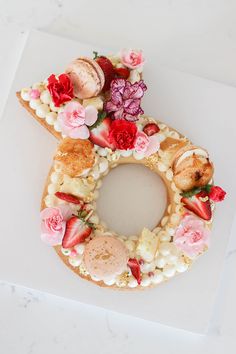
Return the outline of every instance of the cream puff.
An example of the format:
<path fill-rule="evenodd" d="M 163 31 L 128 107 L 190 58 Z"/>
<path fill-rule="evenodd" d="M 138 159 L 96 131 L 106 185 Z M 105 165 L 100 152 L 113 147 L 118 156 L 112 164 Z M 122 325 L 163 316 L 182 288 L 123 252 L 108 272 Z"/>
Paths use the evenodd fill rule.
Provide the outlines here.
<path fill-rule="evenodd" d="M 65 72 L 69 75 L 73 85 L 74 91 L 74 96 L 80 99 L 85 99 L 97 96 L 101 91 L 104 85 L 105 81 L 105 77 L 103 72 L 101 68 L 95 60 L 84 57 L 79 57 L 81 58 L 76 59 L 70 63 Z"/>
<path fill-rule="evenodd" d="M 183 140 L 176 139 L 171 137 L 167 137 L 160 145 L 160 148 L 163 153 L 162 155 L 162 159 L 165 164 L 169 166 L 172 164 L 174 157 L 178 151 L 182 148 L 187 145 L 187 142 Z"/>
<path fill-rule="evenodd" d="M 212 178 L 214 170 L 213 165 L 209 160 L 209 156 L 207 151 L 199 147 L 191 145 L 192 146 L 186 146 L 179 150 L 175 156 L 174 161 L 172 166 L 174 177 L 174 181 L 177 187 L 184 191 L 190 190 L 195 187 L 201 187 L 207 184 Z"/>

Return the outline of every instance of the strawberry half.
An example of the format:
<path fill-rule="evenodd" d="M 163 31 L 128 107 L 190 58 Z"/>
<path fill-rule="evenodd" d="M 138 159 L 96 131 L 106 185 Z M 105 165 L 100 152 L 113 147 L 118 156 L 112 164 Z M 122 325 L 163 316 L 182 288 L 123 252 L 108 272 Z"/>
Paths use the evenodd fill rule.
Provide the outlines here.
<path fill-rule="evenodd" d="M 187 209 L 191 211 L 201 218 L 205 220 L 210 220 L 212 216 L 212 212 L 210 202 L 207 191 L 202 191 L 190 197 L 182 197 L 181 201 Z"/>
<path fill-rule="evenodd" d="M 141 274 L 140 265 L 137 259 L 133 258 L 130 258 L 128 261 L 128 266 L 130 267 L 131 271 L 132 274 L 137 281 L 140 286 L 141 280 Z"/>
<path fill-rule="evenodd" d="M 146 135 L 151 136 L 159 132 L 160 130 L 160 129 L 157 124 L 153 123 L 148 123 L 143 129 L 143 131 Z"/>
<path fill-rule="evenodd" d="M 82 220 L 76 216 L 72 216 L 67 222 L 66 224 L 66 228 L 63 240 L 62 241 L 62 247 L 65 248 L 70 248 L 76 245 L 76 244 L 83 243 L 87 237 L 91 234 L 92 230 L 93 229 L 89 226 Z"/>
<path fill-rule="evenodd" d="M 81 200 L 77 197 L 71 194 L 69 194 L 62 192 L 57 192 L 56 191 L 55 196 L 58 198 L 67 202 L 75 204 L 82 205 L 84 204 L 82 200 Z"/>
<path fill-rule="evenodd" d="M 129 75 L 130 77 L 130 73 L 129 69 L 125 68 L 114 68 L 114 70 L 116 74 L 119 78 L 128 79 Z"/>
<path fill-rule="evenodd" d="M 103 87 L 103 91 L 106 91 L 110 89 L 110 86 L 111 82 L 115 77 L 115 73 L 113 65 L 109 59 L 107 57 L 103 56 L 98 56 L 95 60 L 101 68 L 104 74 L 105 78 L 105 82 Z"/>
<path fill-rule="evenodd" d="M 104 148 L 107 147 L 112 149 L 112 150 L 116 149 L 114 145 L 110 143 L 109 135 L 111 123 L 112 123 L 112 119 L 108 117 L 106 117 L 98 126 L 90 131 L 90 141 L 99 146 Z"/>

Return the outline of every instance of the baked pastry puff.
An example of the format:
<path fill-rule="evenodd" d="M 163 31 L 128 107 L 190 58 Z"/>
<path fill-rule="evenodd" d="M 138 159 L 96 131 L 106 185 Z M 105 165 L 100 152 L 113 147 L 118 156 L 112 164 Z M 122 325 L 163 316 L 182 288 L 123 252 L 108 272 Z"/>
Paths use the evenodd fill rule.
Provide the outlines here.
<path fill-rule="evenodd" d="M 54 157 L 55 162 L 59 164 L 63 173 L 68 175 L 71 177 L 75 177 L 80 175 L 83 171 L 92 167 L 94 163 L 95 157 L 93 148 L 93 144 L 88 140 L 73 139 L 69 138 L 64 138 L 61 142 L 58 147 L 57 153 Z"/>
<path fill-rule="evenodd" d="M 207 151 L 199 147 L 192 145 L 186 146 L 179 150 L 175 156 L 172 166 L 174 178 L 175 183 L 178 188 L 184 191 L 187 191 L 195 187 L 201 187 L 207 184 L 212 178 L 214 170 L 212 162 L 210 162 L 209 157 Z"/>
<path fill-rule="evenodd" d="M 187 145 L 187 142 L 183 140 L 176 139 L 171 137 L 167 137 L 160 145 L 160 149 L 162 150 L 162 161 L 167 165 L 170 167 L 171 167 L 174 158 L 176 154 L 179 150 Z"/>

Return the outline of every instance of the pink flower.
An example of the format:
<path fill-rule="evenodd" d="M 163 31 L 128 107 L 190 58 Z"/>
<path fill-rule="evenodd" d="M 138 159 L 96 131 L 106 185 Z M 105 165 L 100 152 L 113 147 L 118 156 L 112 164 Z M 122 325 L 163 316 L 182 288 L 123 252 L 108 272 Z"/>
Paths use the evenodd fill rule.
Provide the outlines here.
<path fill-rule="evenodd" d="M 147 135 L 146 134 L 142 132 L 138 132 L 136 136 L 135 143 L 134 142 L 134 147 L 136 152 L 144 152 L 146 151 L 149 144 L 149 140 Z"/>
<path fill-rule="evenodd" d="M 31 89 L 30 94 L 30 98 L 33 99 L 38 99 L 40 96 L 40 91 L 37 89 Z"/>
<path fill-rule="evenodd" d="M 85 109 L 78 101 L 71 101 L 65 105 L 64 110 L 58 114 L 58 119 L 61 125 L 62 133 L 71 138 L 76 139 L 88 139 L 90 134 L 87 126 L 93 125 L 97 119 L 98 112 L 94 106 L 87 106 Z"/>
<path fill-rule="evenodd" d="M 209 243 L 209 239 L 210 233 L 209 229 L 205 228 L 204 222 L 196 216 L 190 214 L 186 214 L 183 218 L 180 224 L 175 231 L 174 240 L 176 247 L 183 251 L 187 256 L 193 258 L 200 254 Z"/>
<path fill-rule="evenodd" d="M 130 121 L 134 121 L 138 119 L 138 115 L 145 113 L 140 106 L 141 100 L 147 88 L 142 80 L 133 84 L 128 81 L 124 79 L 114 79 L 111 83 L 110 90 L 111 96 L 110 100 L 105 103 L 105 110 L 109 113 L 113 113 L 113 118 L 118 119 L 125 119 Z"/>
<path fill-rule="evenodd" d="M 49 208 L 45 208 L 41 213 L 40 215 L 41 219 L 41 237 L 42 241 L 51 246 L 54 246 L 62 243 L 62 241 L 65 231 L 66 225 L 66 221 L 72 214 L 72 212 L 69 206 L 65 205 L 61 205 L 61 206 Z"/>
<path fill-rule="evenodd" d="M 157 135 L 148 136 L 143 132 L 138 132 L 135 139 L 134 148 L 136 152 L 140 153 L 144 153 L 144 156 L 147 157 L 156 152 L 157 152 L 160 146 L 160 143 Z"/>
<path fill-rule="evenodd" d="M 143 54 L 141 50 L 123 49 L 121 52 L 121 61 L 123 65 L 131 69 L 135 69 L 139 68 L 143 66 L 144 62 Z"/>

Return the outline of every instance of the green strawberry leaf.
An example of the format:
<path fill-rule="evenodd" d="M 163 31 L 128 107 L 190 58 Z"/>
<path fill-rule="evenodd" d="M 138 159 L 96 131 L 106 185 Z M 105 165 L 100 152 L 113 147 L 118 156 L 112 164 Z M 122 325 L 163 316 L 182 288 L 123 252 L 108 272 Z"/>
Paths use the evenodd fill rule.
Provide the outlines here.
<path fill-rule="evenodd" d="M 208 193 L 210 192 L 212 185 L 210 184 L 208 184 L 202 187 L 196 187 L 188 191 L 180 193 L 182 197 L 190 198 L 195 195 L 199 193 L 204 190 L 205 191 Z"/>
<path fill-rule="evenodd" d="M 99 57 L 98 52 L 94 51 L 93 50 L 94 57 L 93 58 L 94 60 L 98 58 Z"/>
<path fill-rule="evenodd" d="M 208 184 L 203 187 L 201 188 L 204 190 L 208 193 L 210 193 L 210 191 L 213 185 L 212 184 Z"/>
<path fill-rule="evenodd" d="M 190 198 L 195 195 L 201 192 L 202 189 L 200 187 L 196 187 L 192 189 L 192 190 L 180 193 L 181 195 L 182 196 L 188 198 Z"/>
<path fill-rule="evenodd" d="M 98 117 L 95 123 L 91 126 L 88 128 L 91 130 L 99 126 L 105 118 L 107 115 L 105 111 L 100 111 L 102 112 L 98 112 Z"/>

